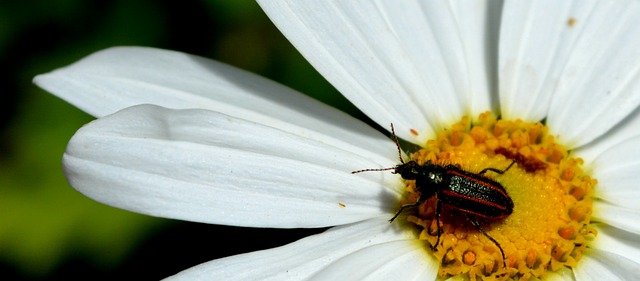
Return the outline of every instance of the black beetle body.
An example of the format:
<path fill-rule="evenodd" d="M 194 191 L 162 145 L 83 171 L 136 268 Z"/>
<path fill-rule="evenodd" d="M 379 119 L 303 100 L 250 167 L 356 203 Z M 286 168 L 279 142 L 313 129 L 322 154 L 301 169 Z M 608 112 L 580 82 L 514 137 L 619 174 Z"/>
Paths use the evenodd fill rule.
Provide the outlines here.
<path fill-rule="evenodd" d="M 418 201 L 414 204 L 404 205 L 391 220 L 395 219 L 403 209 L 416 206 L 436 195 L 439 204 L 445 204 L 455 209 L 475 216 L 493 220 L 505 218 L 513 212 L 513 203 L 502 184 L 481 175 L 488 171 L 493 171 L 501 174 L 508 170 L 515 162 L 503 171 L 491 168 L 487 168 L 477 174 L 465 171 L 453 165 L 442 166 L 433 164 L 429 162 L 421 165 L 414 161 L 396 165 L 394 172 L 406 180 L 416 180 L 416 187 L 420 195 Z"/>
<path fill-rule="evenodd" d="M 406 163 L 402 160 L 401 151 L 398 140 L 391 124 L 392 135 L 397 145 L 401 163 L 392 168 L 358 170 L 351 173 L 357 173 L 371 171 L 377 171 L 394 170 L 393 173 L 398 174 L 405 180 L 415 180 L 419 198 L 415 203 L 403 205 L 389 221 L 391 222 L 406 209 L 416 207 L 436 195 L 436 208 L 435 212 L 437 229 L 437 240 L 432 249 L 436 248 L 439 243 L 441 234 L 440 215 L 443 203 L 452 209 L 465 213 L 471 224 L 498 247 L 502 255 L 504 267 L 506 265 L 504 252 L 499 243 L 485 232 L 477 221 L 477 217 L 491 220 L 504 219 L 513 212 L 514 204 L 503 186 L 499 183 L 482 175 L 489 171 L 502 174 L 511 168 L 516 161 L 512 162 L 506 169 L 486 168 L 478 173 L 469 172 L 453 165 L 440 166 L 429 162 L 421 165 L 414 161 L 410 161 Z"/>
<path fill-rule="evenodd" d="M 441 209 L 443 204 L 451 208 L 465 213 L 474 227 L 495 244 L 500 250 L 503 260 L 503 265 L 506 267 L 504 251 L 498 242 L 483 230 L 476 218 L 480 217 L 493 220 L 505 218 L 513 212 L 513 202 L 502 185 L 494 180 L 481 176 L 488 171 L 491 171 L 502 174 L 511 168 L 515 162 L 514 160 L 504 171 L 493 168 L 486 168 L 477 174 L 465 171 L 453 165 L 441 166 L 428 162 L 420 166 L 415 160 L 395 166 L 394 172 L 406 180 L 416 180 L 416 188 L 420 195 L 416 203 L 403 205 L 390 220 L 391 223 L 404 209 L 416 207 L 436 195 L 436 209 L 437 241 L 432 247 L 434 251 L 439 243 L 441 234 L 440 217 Z"/>

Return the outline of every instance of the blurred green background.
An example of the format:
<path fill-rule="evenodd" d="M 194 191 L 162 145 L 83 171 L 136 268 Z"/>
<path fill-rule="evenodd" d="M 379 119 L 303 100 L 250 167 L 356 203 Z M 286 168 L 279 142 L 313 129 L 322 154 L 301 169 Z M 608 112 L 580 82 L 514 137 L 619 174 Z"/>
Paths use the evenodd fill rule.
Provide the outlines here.
<path fill-rule="evenodd" d="M 153 280 L 169 276 L 189 267 L 216 258 L 285 244 L 322 230 L 285 230 L 240 228 L 182 222 L 139 215 L 100 204 L 81 195 L 68 185 L 62 173 L 60 161 L 67 142 L 76 130 L 93 118 L 33 85 L 31 79 L 36 75 L 71 63 L 95 51 L 115 45 L 142 45 L 182 51 L 222 61 L 273 79 L 343 110 L 359 118 L 365 118 L 311 67 L 276 29 L 254 1 L 246 0 L 213 1 L 148 1 L 4 0 L 0 2 L 1 117 L 0 166 L 0 280 L 54 280 L 76 278 L 103 280 L 119 278 Z"/>

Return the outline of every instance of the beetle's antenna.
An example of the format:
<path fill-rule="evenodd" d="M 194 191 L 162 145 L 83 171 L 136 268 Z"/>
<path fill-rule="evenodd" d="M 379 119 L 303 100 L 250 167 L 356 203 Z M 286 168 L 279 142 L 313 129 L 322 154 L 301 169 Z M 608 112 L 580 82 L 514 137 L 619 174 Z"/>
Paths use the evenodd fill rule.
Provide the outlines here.
<path fill-rule="evenodd" d="M 389 167 L 391 168 L 386 168 L 370 169 L 366 169 L 353 171 L 350 173 L 354 174 L 363 172 L 378 171 L 382 171 L 393 170 L 397 168 L 395 167 Z"/>
<path fill-rule="evenodd" d="M 392 138 L 395 142 L 397 147 L 399 159 L 400 159 L 401 165 L 405 164 L 405 163 L 402 158 L 402 154 L 398 139 L 395 133 L 394 126 L 393 128 L 393 123 L 391 123 L 391 136 Z M 377 171 L 381 171 L 394 170 L 398 167 L 394 167 L 384 168 L 370 169 L 366 169 L 353 171 L 350 173 L 354 174 L 364 172 Z"/>
<path fill-rule="evenodd" d="M 403 164 L 405 164 L 402 157 L 401 152 L 401 148 L 399 144 L 399 141 L 394 129 L 393 123 L 391 123 L 391 131 L 392 135 L 391 135 L 395 142 L 397 146 L 398 154 L 400 161 Z"/>

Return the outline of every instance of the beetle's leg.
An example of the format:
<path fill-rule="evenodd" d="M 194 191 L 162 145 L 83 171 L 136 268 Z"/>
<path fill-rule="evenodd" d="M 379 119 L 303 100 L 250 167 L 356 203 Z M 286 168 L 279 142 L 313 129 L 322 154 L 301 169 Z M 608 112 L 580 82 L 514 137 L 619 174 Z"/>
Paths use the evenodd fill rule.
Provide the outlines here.
<path fill-rule="evenodd" d="M 509 170 L 516 162 L 515 159 L 506 169 L 502 170 L 501 170 L 494 168 L 486 168 L 479 172 L 478 174 L 482 175 L 488 171 L 492 171 L 498 173 L 498 174 L 502 174 Z"/>
<path fill-rule="evenodd" d="M 418 206 L 424 202 L 421 201 L 419 201 L 415 203 L 402 205 L 401 207 L 396 213 L 389 221 L 390 223 L 394 221 L 405 209 L 414 208 Z"/>
<path fill-rule="evenodd" d="M 436 219 L 437 231 L 437 239 L 435 244 L 431 247 L 434 252 L 439 244 L 439 243 L 441 235 L 440 216 L 441 210 L 441 206 L 442 204 L 440 200 L 437 200 L 436 207 L 435 215 Z"/>
<path fill-rule="evenodd" d="M 505 257 L 503 249 L 497 241 L 486 233 L 482 228 L 476 219 L 476 218 L 469 214 L 466 214 L 468 219 L 473 225 L 479 231 L 496 245 L 499 249 L 501 253 L 503 261 L 503 266 L 506 267 Z"/>
<path fill-rule="evenodd" d="M 401 207 L 396 213 L 389 221 L 390 223 L 394 221 L 405 209 L 413 208 L 417 207 L 424 202 L 434 195 L 429 195 L 424 193 L 423 192 L 415 203 L 402 205 Z"/>

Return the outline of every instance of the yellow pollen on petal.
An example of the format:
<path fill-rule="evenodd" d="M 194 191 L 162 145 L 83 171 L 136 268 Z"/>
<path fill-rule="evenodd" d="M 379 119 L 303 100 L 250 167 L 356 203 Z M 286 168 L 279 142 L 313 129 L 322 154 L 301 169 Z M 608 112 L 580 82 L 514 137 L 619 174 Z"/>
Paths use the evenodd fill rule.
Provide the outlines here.
<path fill-rule="evenodd" d="M 570 157 L 566 148 L 558 144 L 545 125 L 517 120 L 499 120 L 488 112 L 480 115 L 477 121 L 472 123 L 468 117 L 463 117 L 461 121 L 438 133 L 437 138 L 428 141 L 422 148 L 411 155 L 411 159 L 422 165 L 428 162 L 442 166 L 453 165 L 463 170 L 476 174 L 487 168 L 505 172 L 501 174 L 488 169 L 482 176 L 493 180 L 502 185 L 513 202 L 513 213 L 503 218 L 484 217 L 470 213 L 479 223 L 482 230 L 498 243 L 493 242 L 474 226 L 459 206 L 443 204 L 440 214 L 440 226 L 435 222 L 437 195 L 419 205 L 416 212 L 407 216 L 407 220 L 421 229 L 420 239 L 427 240 L 435 249 L 432 254 L 440 261 L 439 273 L 443 278 L 464 274 L 471 280 L 527 280 L 545 277 L 548 271 L 554 271 L 566 267 L 575 267 L 587 244 L 597 233 L 589 226 L 591 214 L 593 187 L 598 183 L 581 169 L 582 159 Z M 415 180 L 406 180 L 408 197 L 402 204 L 416 203 L 419 196 Z M 438 229 L 442 232 L 438 244 Z M 499 246 L 504 250 L 504 261 Z M 511 163 L 515 164 L 506 171 Z M 483 210 L 476 210 L 481 215 Z"/>

